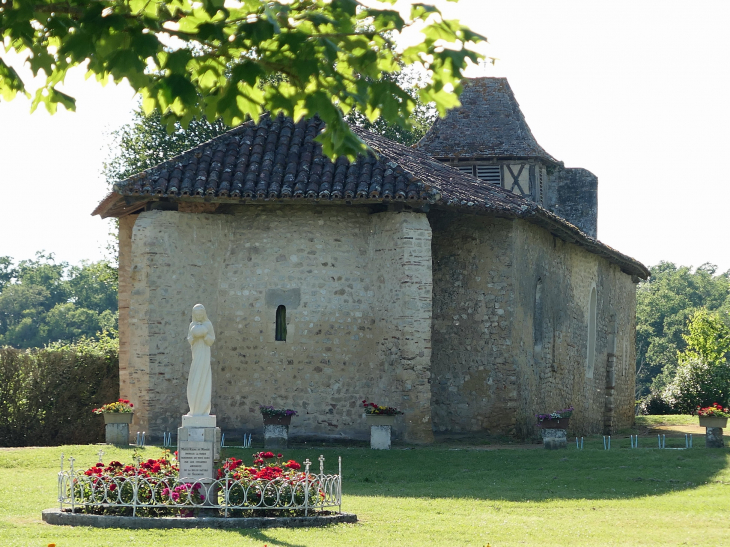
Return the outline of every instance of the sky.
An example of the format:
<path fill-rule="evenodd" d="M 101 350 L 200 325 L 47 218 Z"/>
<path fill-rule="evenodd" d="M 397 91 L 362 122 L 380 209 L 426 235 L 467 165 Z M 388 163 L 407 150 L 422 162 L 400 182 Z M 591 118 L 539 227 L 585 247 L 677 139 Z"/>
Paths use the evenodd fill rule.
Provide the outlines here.
<path fill-rule="evenodd" d="M 709 261 L 723 271 L 730 269 L 726 207 L 730 204 L 730 169 L 725 162 L 730 147 L 730 74 L 728 56 L 730 49 L 730 1 L 675 2 L 671 1 L 465 0 L 439 4 L 448 18 L 457 18 L 490 40 L 483 52 L 498 59 L 495 65 L 475 69 L 471 75 L 507 77 L 535 137 L 546 151 L 569 167 L 584 167 L 599 178 L 598 239 L 649 266 L 664 260 L 695 267 Z M 42 249 L 71 264 L 104 257 L 110 223 L 89 215 L 108 190 L 100 170 L 110 151 L 109 132 L 127 122 L 137 102 L 127 85 L 102 87 L 79 72 L 68 76 L 64 91 L 77 98 L 77 113 L 60 111 L 51 117 L 41 107 L 31 116 L 26 99 L 0 103 L 0 234 L 0 255 L 26 260 Z"/>

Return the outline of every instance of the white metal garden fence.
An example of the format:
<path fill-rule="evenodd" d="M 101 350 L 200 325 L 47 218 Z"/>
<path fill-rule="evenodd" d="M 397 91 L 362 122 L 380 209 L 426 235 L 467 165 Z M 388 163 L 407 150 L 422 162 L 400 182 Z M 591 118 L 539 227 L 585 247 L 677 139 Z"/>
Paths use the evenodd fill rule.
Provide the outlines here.
<path fill-rule="evenodd" d="M 61 460 L 61 469 L 58 475 L 58 499 L 61 510 L 122 513 L 131 511 L 132 517 L 141 512 L 147 515 L 160 516 L 178 513 L 185 516 L 197 509 L 220 510 L 225 517 L 234 516 L 249 512 L 264 511 L 285 515 L 295 512 L 308 517 L 314 512 L 337 508 L 337 512 L 341 512 L 342 487 L 341 478 L 341 458 L 338 458 L 338 474 L 324 474 L 324 456 L 319 457 L 320 468 L 318 473 L 310 472 L 311 463 L 308 458 L 304 463 L 304 472 L 270 479 L 234 478 L 235 472 L 227 471 L 224 477 L 194 480 L 173 476 L 162 477 L 124 476 L 105 474 L 88 476 L 74 470 L 74 458 L 69 458 L 70 468 L 65 471 L 63 454 Z"/>

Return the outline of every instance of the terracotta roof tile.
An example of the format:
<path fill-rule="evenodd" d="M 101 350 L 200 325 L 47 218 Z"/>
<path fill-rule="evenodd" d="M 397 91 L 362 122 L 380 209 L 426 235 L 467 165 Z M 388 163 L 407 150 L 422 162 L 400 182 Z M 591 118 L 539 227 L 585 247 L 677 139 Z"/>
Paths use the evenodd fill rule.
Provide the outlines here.
<path fill-rule="evenodd" d="M 359 128 L 352 129 L 374 151 L 351 162 L 343 155 L 333 162 L 323 154 L 321 145 L 314 140 L 325 125 L 316 117 L 294 123 L 290 118 L 263 116 L 257 124 L 249 122 L 164 163 L 115 184 L 113 190 L 92 213 L 104 216 L 121 216 L 134 210 L 128 200 L 148 201 L 161 198 L 197 198 L 238 203 L 242 200 L 298 200 L 302 199 L 369 203 L 396 200 L 458 208 L 472 214 L 487 213 L 512 218 L 524 218 L 617 263 L 627 271 L 645 278 L 649 274 L 644 266 L 591 238 L 569 223 L 535 204 L 500 187 L 463 173 L 433 158 L 421 150 L 407 147 Z"/>

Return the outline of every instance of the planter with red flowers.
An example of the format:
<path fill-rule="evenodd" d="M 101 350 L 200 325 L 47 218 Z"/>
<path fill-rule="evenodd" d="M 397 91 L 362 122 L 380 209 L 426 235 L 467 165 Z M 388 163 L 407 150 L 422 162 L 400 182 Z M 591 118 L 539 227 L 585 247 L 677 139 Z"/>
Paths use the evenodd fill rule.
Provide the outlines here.
<path fill-rule="evenodd" d="M 129 425 L 132 423 L 134 410 L 133 405 L 129 400 L 123 399 L 119 399 L 115 402 L 106 404 L 101 407 L 91 410 L 95 414 L 100 414 L 104 416 L 105 424 L 105 442 L 109 444 L 122 445 L 128 445 L 129 441 Z"/>
<path fill-rule="evenodd" d="M 727 421 L 730 416 L 730 408 L 724 407 L 717 403 L 714 403 L 707 407 L 697 407 L 697 413 L 699 417 L 699 425 L 706 428 L 706 432 L 705 443 L 707 448 L 724 448 L 723 430 L 727 425 Z"/>
<path fill-rule="evenodd" d="M 391 445 L 391 432 L 392 428 L 395 424 L 396 416 L 404 413 L 394 407 L 380 406 L 366 400 L 362 400 L 366 422 L 370 427 L 370 431 L 371 449 L 390 449 Z"/>
<path fill-rule="evenodd" d="M 292 417 L 297 415 L 296 411 L 291 409 L 279 408 L 262 404 L 259 408 L 262 416 L 264 427 L 264 447 L 268 450 L 275 450 L 286 449 L 288 444 L 288 432 Z"/>

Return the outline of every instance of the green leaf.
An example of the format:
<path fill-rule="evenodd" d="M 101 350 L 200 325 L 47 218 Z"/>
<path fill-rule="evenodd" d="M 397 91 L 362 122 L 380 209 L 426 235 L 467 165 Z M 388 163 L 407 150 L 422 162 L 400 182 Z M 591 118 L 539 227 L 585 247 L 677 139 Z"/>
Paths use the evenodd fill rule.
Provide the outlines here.
<path fill-rule="evenodd" d="M 21 79 L 15 70 L 9 66 L 0 58 L 0 95 L 7 101 L 13 100 L 18 92 L 22 92 L 25 96 L 29 96 Z"/>

